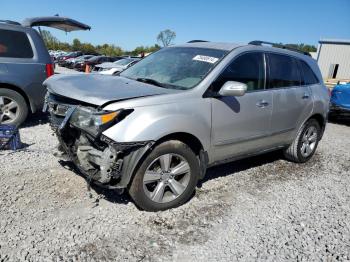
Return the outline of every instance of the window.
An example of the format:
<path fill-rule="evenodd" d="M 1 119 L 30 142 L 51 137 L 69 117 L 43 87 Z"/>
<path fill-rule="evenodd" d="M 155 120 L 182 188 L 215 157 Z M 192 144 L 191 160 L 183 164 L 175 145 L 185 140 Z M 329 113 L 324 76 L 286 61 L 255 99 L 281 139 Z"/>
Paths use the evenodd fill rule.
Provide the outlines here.
<path fill-rule="evenodd" d="M 213 91 L 218 92 L 225 82 L 230 81 L 234 81 L 244 83 L 247 85 L 247 91 L 251 91 L 264 89 L 265 75 L 263 55 L 262 53 L 248 53 L 242 55 L 237 58 L 230 64 L 213 84 Z"/>
<path fill-rule="evenodd" d="M 268 54 L 269 68 L 269 83 L 268 87 L 271 88 L 289 87 L 296 86 L 300 86 L 301 83 L 299 67 L 298 66 L 297 60 L 291 57 L 283 55 L 275 54 Z"/>
<path fill-rule="evenodd" d="M 0 29 L 0 57 L 23 58 L 32 58 L 33 56 L 33 51 L 30 44 L 29 40 L 26 34 L 23 32 L 7 30 Z"/>
<path fill-rule="evenodd" d="M 319 83 L 319 81 L 310 67 L 303 61 L 299 61 L 301 62 L 301 66 L 304 78 L 304 84 L 306 85 L 310 85 Z"/>

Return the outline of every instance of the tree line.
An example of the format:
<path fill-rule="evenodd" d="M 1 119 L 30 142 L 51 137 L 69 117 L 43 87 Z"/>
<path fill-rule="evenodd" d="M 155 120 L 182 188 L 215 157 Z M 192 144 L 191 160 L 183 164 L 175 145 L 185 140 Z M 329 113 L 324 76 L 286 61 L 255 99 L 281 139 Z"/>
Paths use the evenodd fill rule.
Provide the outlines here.
<path fill-rule="evenodd" d="M 116 45 L 112 44 L 92 45 L 94 44 L 81 42 L 80 40 L 75 38 L 72 43 L 63 42 L 59 41 L 56 37 L 52 35 L 50 31 L 44 30 L 40 30 L 43 39 L 46 45 L 47 49 L 51 50 L 74 51 L 81 51 L 84 53 L 95 53 L 108 56 L 113 56 L 130 55 L 135 56 L 144 53 L 149 53 L 154 52 L 160 49 L 161 47 L 160 45 L 156 44 L 152 46 L 137 46 L 134 50 L 130 51 L 123 50 L 122 48 Z"/>

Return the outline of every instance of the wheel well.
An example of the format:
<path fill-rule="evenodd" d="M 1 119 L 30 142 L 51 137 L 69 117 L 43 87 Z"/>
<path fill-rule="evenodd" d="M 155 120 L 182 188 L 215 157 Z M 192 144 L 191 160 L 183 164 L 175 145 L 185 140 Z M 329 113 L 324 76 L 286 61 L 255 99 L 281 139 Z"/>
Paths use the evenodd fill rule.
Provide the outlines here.
<path fill-rule="evenodd" d="M 31 112 L 32 110 L 31 105 L 28 97 L 24 91 L 20 88 L 14 85 L 9 84 L 5 83 L 0 83 L 0 88 L 5 88 L 15 91 L 21 95 L 25 100 L 27 105 L 30 110 Z"/>
<path fill-rule="evenodd" d="M 320 114 L 316 114 L 312 116 L 308 119 L 315 119 L 319 124 L 321 128 L 322 130 L 325 124 L 325 120 L 324 117 Z"/>
<path fill-rule="evenodd" d="M 173 133 L 165 136 L 160 139 L 155 143 L 158 144 L 159 144 L 165 141 L 174 140 L 178 140 L 184 143 L 189 146 L 196 155 L 199 155 L 200 151 L 203 150 L 203 147 L 199 139 L 193 135 L 188 133 L 183 132 L 179 132 L 177 133 Z"/>
<path fill-rule="evenodd" d="M 321 114 L 316 114 L 312 116 L 308 119 L 315 119 L 319 124 L 321 128 L 321 134 L 319 140 L 321 140 L 323 136 L 325 129 L 326 120 L 324 118 Z"/>

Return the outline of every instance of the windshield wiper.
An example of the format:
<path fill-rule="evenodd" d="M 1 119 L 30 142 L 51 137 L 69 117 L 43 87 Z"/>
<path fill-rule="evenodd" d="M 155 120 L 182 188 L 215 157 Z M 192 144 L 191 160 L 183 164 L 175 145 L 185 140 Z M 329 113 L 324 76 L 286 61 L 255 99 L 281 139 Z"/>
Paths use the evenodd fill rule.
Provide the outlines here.
<path fill-rule="evenodd" d="M 153 79 L 149 78 L 137 78 L 136 80 L 140 82 L 151 84 L 159 87 L 166 87 L 165 84 L 159 82 Z"/>

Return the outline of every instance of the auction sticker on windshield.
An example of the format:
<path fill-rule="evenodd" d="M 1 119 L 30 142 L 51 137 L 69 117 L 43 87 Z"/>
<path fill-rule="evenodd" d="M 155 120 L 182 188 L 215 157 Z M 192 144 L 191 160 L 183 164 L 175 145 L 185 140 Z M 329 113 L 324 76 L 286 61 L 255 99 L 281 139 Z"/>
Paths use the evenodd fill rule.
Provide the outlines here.
<path fill-rule="evenodd" d="M 192 60 L 200 61 L 209 63 L 213 64 L 217 62 L 219 59 L 215 57 L 200 55 L 196 55 Z"/>

